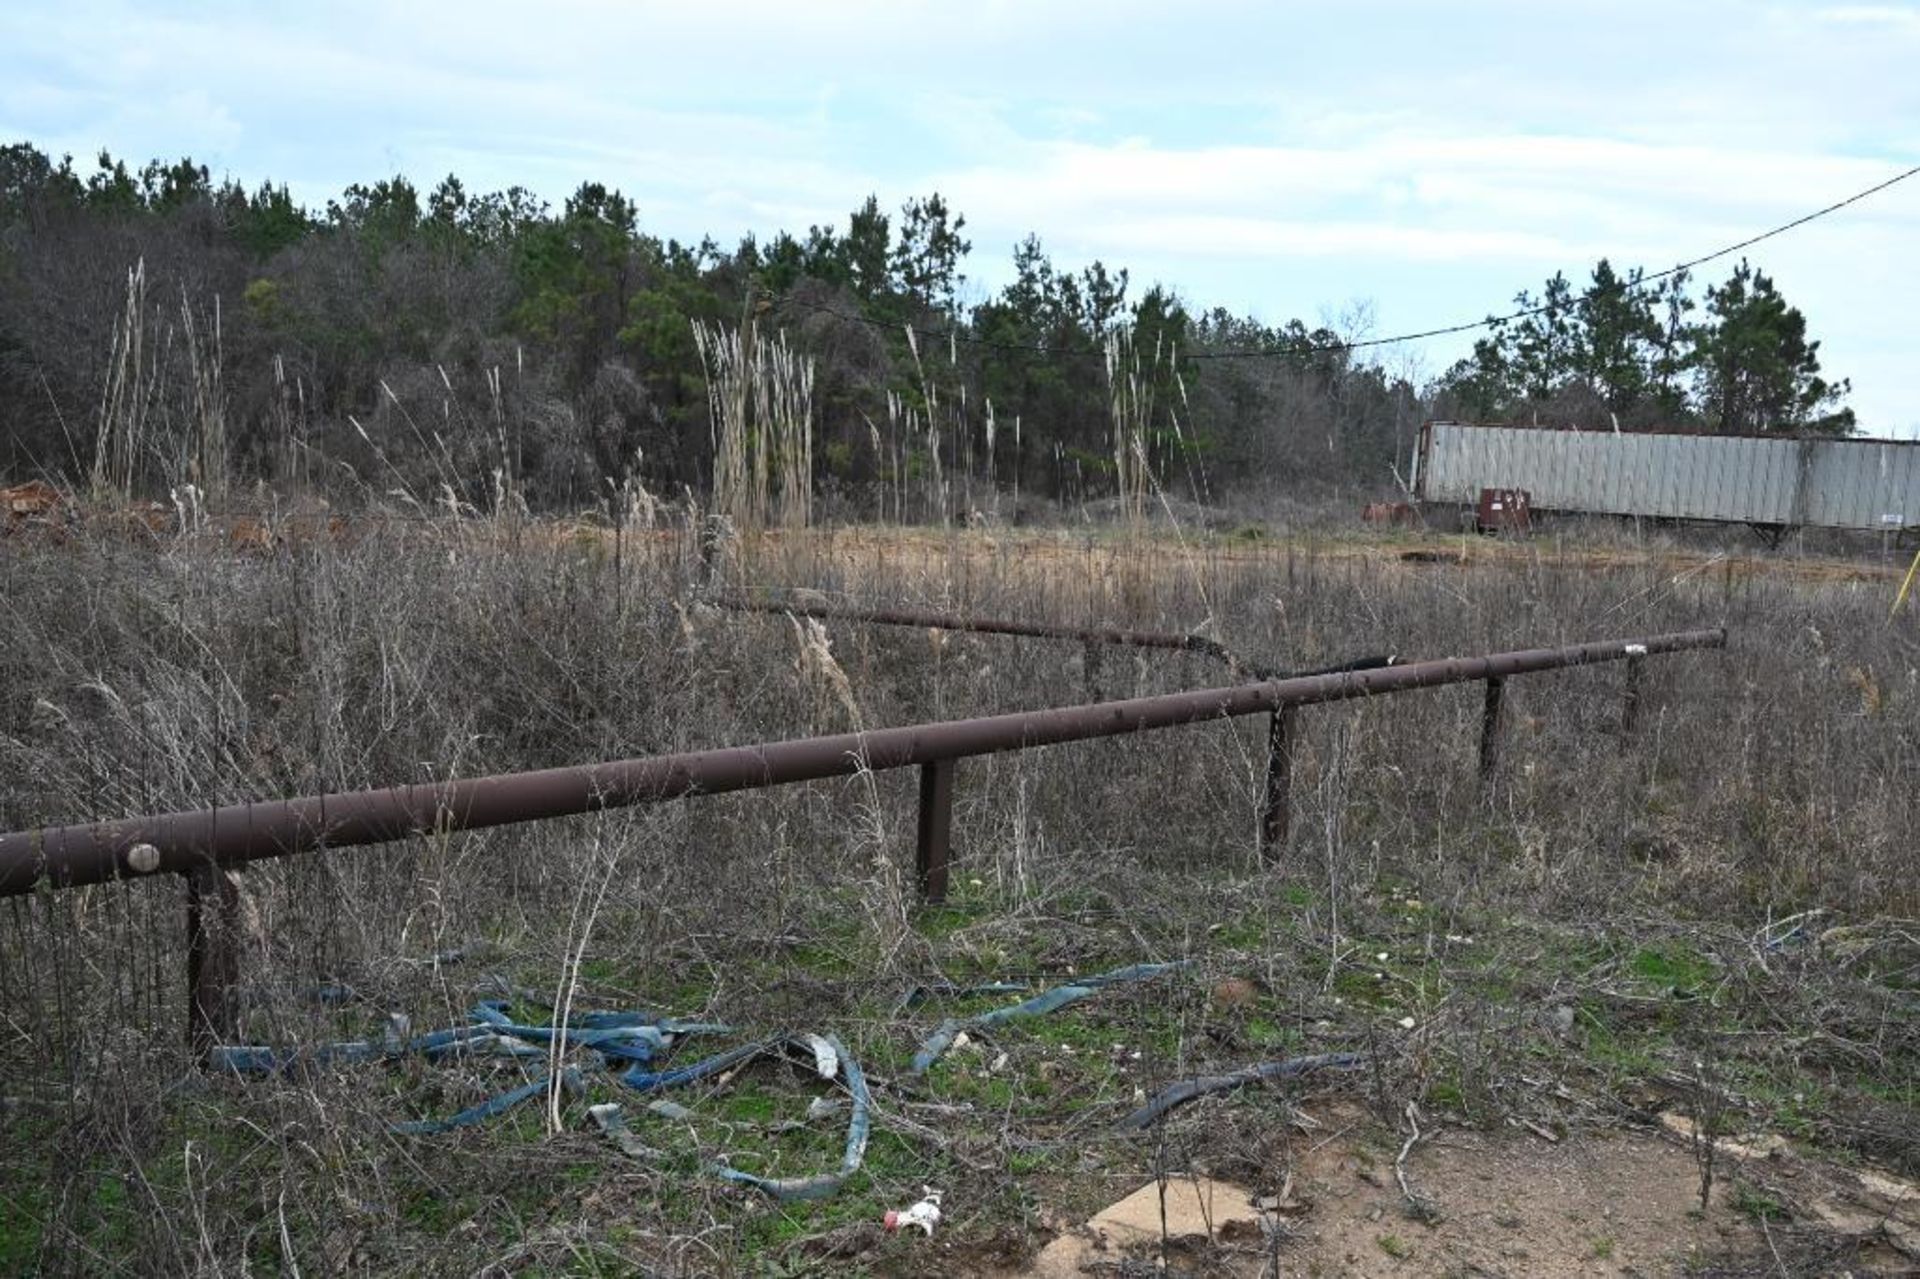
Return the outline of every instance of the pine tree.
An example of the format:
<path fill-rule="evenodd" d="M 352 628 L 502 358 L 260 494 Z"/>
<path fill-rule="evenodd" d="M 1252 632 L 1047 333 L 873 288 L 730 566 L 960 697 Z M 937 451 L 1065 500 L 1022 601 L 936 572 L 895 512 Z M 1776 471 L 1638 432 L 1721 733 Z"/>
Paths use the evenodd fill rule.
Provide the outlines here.
<path fill-rule="evenodd" d="M 1696 387 L 1702 415 L 1713 429 L 1725 433 L 1802 432 L 1845 435 L 1856 427 L 1853 410 L 1839 406 L 1850 387 L 1846 380 L 1831 384 L 1820 376 L 1819 343 L 1807 339 L 1805 316 L 1782 298 L 1771 279 L 1742 260 L 1726 283 L 1707 289 L 1707 322 L 1694 328 Z"/>

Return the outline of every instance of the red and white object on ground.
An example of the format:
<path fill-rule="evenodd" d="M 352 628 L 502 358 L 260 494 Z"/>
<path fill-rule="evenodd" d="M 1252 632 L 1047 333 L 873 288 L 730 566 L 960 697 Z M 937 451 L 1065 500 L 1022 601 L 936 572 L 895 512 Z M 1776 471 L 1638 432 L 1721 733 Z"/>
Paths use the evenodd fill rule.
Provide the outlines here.
<path fill-rule="evenodd" d="M 916 1226 L 921 1228 L 929 1238 L 941 1216 L 940 1204 L 941 1192 L 928 1187 L 923 1187 L 923 1199 L 904 1211 L 890 1210 L 886 1212 L 883 1221 L 885 1232 L 894 1233 L 905 1227 Z"/>

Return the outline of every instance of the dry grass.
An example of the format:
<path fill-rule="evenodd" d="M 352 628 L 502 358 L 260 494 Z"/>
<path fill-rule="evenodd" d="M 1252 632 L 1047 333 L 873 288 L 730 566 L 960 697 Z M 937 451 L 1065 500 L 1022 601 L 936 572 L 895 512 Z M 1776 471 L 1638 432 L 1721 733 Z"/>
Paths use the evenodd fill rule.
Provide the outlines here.
<path fill-rule="evenodd" d="M 143 259 L 128 271 L 125 302 L 114 324 L 97 419 L 90 483 L 95 498 L 116 497 L 123 502 L 129 501 L 146 460 L 152 418 L 157 415 L 168 341 L 152 332 L 146 302 L 145 264 Z"/>
<path fill-rule="evenodd" d="M 1196 1165 L 1259 1180 L 1260 1134 L 1284 1120 L 1285 1095 L 1260 1093 L 1197 1106 L 1141 1139 L 1108 1132 L 1136 1094 L 1180 1073 L 1332 1046 L 1375 1052 L 1377 1065 L 1345 1084 L 1389 1125 L 1411 1099 L 1453 1122 L 1599 1123 L 1684 1101 L 1707 1074 L 1728 1114 L 1900 1167 L 1920 1167 L 1916 1133 L 1913 753 L 1920 731 L 1920 659 L 1910 626 L 1888 627 L 1880 584 L 1506 551 L 1468 565 L 1404 565 L 1334 547 L 930 536 L 747 533 L 728 550 L 739 583 L 1013 616 L 1209 632 L 1268 663 L 1306 665 L 1382 649 L 1435 657 L 1726 623 L 1731 650 L 1650 663 L 1642 734 L 1619 735 L 1620 671 L 1600 668 L 1513 681 L 1506 774 L 1489 799 L 1473 785 L 1478 690 L 1440 690 L 1302 714 L 1293 839 L 1277 872 L 1260 870 L 1255 842 L 1265 726 L 1247 721 L 970 761 L 959 767 L 954 903 L 928 912 L 909 900 L 913 779 L 897 773 L 265 864 L 243 873 L 248 1038 L 293 1044 L 375 1033 L 389 1014 L 443 1026 L 502 983 L 572 1009 L 643 1006 L 765 1029 L 833 1030 L 875 1077 L 881 1111 L 866 1172 L 834 1201 L 778 1208 L 699 1174 L 699 1149 L 807 1173 L 834 1159 L 840 1130 L 784 1131 L 807 1095 L 775 1071 L 696 1091 L 694 1136 L 659 1126 L 647 1140 L 680 1152 L 662 1169 L 620 1162 L 569 1106 L 557 1135 L 533 1112 L 448 1138 L 397 1138 L 387 1120 L 449 1112 L 519 1077 L 493 1068 L 360 1067 L 254 1084 L 195 1078 L 183 1056 L 181 890 L 170 882 L 115 885 L 0 905 L 0 1267 L 65 1272 L 546 1270 L 687 1273 L 914 1273 L 929 1256 L 871 1226 L 930 1182 L 948 1191 L 943 1262 L 961 1269 L 1026 1249 L 1039 1206 L 1072 1212 L 1121 1175 Z M 158 551 L 96 536 L 0 551 L 0 828 L 689 748 L 1075 701 L 1083 682 L 1078 647 L 1002 638 L 794 624 L 709 610 L 693 534 L 503 538 L 490 523 L 422 521 L 247 558 L 184 543 Z M 1192 974 L 1019 1028 L 913 1084 L 904 1059 L 946 1007 L 897 1010 L 904 985 L 1189 958 Z M 1110 697 L 1219 682 L 1200 658 L 1115 652 L 1102 673 Z M 1222 1007 L 1208 992 L 1226 977 L 1253 982 L 1254 1000 Z M 1811 908 L 1827 913 L 1782 944 L 1769 923 Z M 335 984 L 354 988 L 345 1006 L 313 999 Z"/>
<path fill-rule="evenodd" d="M 737 525 L 756 530 L 772 525 L 800 529 L 811 523 L 813 460 L 813 358 L 793 351 L 783 334 L 768 339 L 751 327 L 732 331 L 695 321 L 693 332 L 707 378 L 714 455 L 713 506 Z"/>

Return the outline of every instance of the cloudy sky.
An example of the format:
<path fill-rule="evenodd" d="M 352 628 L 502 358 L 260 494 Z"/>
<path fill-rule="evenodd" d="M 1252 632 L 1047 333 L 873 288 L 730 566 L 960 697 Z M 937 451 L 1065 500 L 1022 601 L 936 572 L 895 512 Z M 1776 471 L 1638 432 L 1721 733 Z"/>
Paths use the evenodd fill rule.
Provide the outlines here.
<path fill-rule="evenodd" d="M 636 198 L 647 230 L 687 239 L 837 223 L 871 191 L 889 206 L 936 189 L 967 217 L 975 298 L 1005 282 L 1011 245 L 1031 230 L 1065 267 L 1099 258 L 1205 306 L 1220 305 L 1272 322 L 1362 317 L 1373 337 L 1483 317 L 1559 269 L 1581 279 L 1599 256 L 1656 270 L 1788 220 L 1920 163 L 1920 4 L 1722 3 L 1715 0 L 1297 4 L 1112 0 L 854 0 L 690 2 L 233 3 L 12 0 L 0 14 L 0 137 L 85 156 L 103 146 L 132 159 L 187 154 L 249 184 L 271 176 L 317 206 L 347 184 L 402 172 L 423 186 L 456 171 L 472 190 L 523 184 L 557 203 L 583 179 L 603 180 Z M 1920 436 L 1920 177 L 1752 252 L 1809 320 L 1831 374 L 1851 377 L 1863 425 L 1872 432 Z M 1383 359 L 1431 376 L 1466 351 L 1469 337 L 1387 349 Z"/>

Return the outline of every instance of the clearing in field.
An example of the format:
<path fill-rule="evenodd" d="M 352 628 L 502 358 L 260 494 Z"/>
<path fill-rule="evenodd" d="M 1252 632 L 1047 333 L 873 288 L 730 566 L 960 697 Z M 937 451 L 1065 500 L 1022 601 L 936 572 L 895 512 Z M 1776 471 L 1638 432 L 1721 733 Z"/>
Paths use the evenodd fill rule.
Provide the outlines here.
<path fill-rule="evenodd" d="M 1913 870 L 1920 680 L 1910 623 L 1888 624 L 1885 566 L 1429 537 L 1276 540 L 842 531 L 735 539 L 704 558 L 694 538 L 416 520 L 256 549 L 224 537 L 12 539 L 0 553 L 0 830 L 651 755 L 1162 693 L 1232 682 L 1206 655 L 1082 644 L 736 612 L 715 602 L 747 589 L 842 602 L 1202 635 L 1273 668 L 1306 669 L 1388 651 L 1411 661 L 1725 626 L 1728 647 L 1647 661 L 1630 727 L 1618 664 L 1509 680 L 1497 767 L 1482 781 L 1479 684 L 1302 708 L 1292 733 L 1291 818 L 1283 843 L 1263 850 L 1264 716 L 962 760 L 956 770 L 948 898 L 929 906 L 914 891 L 914 779 L 884 772 L 259 862 L 239 873 L 235 1043 L 204 1072 L 187 1053 L 185 893 L 176 875 L 15 896 L 0 907 L 0 1272 L 805 1274 L 1761 1274 L 1909 1272 L 1920 1259 L 1919 934 Z M 1171 1087 L 1284 1061 L 1280 1069 L 1129 1122 Z M 933 1230 L 883 1225 L 933 1192 Z"/>

